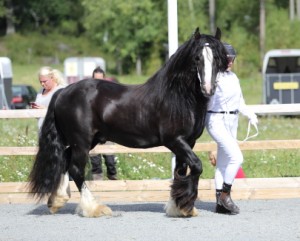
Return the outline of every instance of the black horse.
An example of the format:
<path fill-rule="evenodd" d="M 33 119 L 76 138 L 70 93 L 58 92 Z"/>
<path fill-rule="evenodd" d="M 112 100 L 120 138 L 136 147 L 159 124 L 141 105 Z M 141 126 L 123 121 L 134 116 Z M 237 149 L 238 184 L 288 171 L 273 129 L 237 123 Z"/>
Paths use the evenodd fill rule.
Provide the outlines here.
<path fill-rule="evenodd" d="M 48 206 L 53 214 L 63 206 L 70 197 L 68 172 L 73 179 L 82 197 L 77 211 L 82 215 L 88 217 L 94 217 L 111 214 L 112 210 L 108 206 L 98 204 L 85 183 L 85 167 L 88 160 L 89 151 L 97 145 L 110 141 L 118 143 L 125 146 L 137 148 L 146 148 L 163 145 L 170 149 L 176 156 L 176 162 L 170 200 L 166 207 L 167 216 L 197 216 L 197 210 L 193 207 L 198 194 L 198 185 L 199 177 L 202 172 L 202 163 L 192 150 L 196 141 L 201 135 L 203 131 L 209 96 L 214 95 L 217 73 L 226 71 L 227 65 L 226 51 L 220 41 L 221 32 L 218 28 L 215 36 L 200 34 L 198 27 L 192 37 L 182 45 L 163 67 L 144 84 L 129 86 L 101 80 L 89 79 L 78 82 L 56 92 L 51 100 L 39 138 L 39 150 L 29 178 L 29 186 L 33 195 L 41 199 L 50 194 Z"/>

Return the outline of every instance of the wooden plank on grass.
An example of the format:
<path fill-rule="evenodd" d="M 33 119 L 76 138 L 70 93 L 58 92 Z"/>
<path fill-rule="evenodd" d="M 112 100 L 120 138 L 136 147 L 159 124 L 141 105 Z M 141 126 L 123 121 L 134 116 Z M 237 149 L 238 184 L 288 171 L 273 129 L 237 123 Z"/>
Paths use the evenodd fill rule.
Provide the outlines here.
<path fill-rule="evenodd" d="M 0 193 L 27 193 L 28 191 L 26 187 L 28 183 L 26 182 L 4 182 L 0 183 Z"/>
<path fill-rule="evenodd" d="M 276 188 L 268 189 L 264 188 L 260 189 L 253 188 L 247 189 L 236 189 L 236 188 L 232 191 L 231 195 L 233 199 L 238 200 L 243 200 L 268 199 L 285 199 L 296 198 L 300 198 L 300 189 L 298 188 Z"/>
<path fill-rule="evenodd" d="M 300 147 L 300 141 L 299 139 L 297 140 L 273 140 L 255 141 L 251 141 L 241 142 L 239 143 L 241 150 L 274 150 L 279 149 L 277 150 L 288 149 L 299 149 Z"/>
<path fill-rule="evenodd" d="M 87 183 L 95 197 L 102 202 L 116 202 L 120 203 L 125 202 L 166 202 L 169 200 L 170 192 L 170 180 L 120 180 L 116 181 L 89 181 Z M 289 178 L 254 178 L 236 179 L 233 187 L 232 194 L 233 198 L 238 200 L 241 199 L 247 200 L 256 199 L 273 199 L 296 198 L 300 198 L 300 177 L 293 177 Z M 0 203 L 36 203 L 36 200 L 29 195 L 28 196 L 27 183 L 0 183 Z M 215 201 L 214 179 L 202 179 L 199 181 L 198 198 L 201 200 L 206 201 L 204 200 Z M 77 190 L 74 182 L 70 182 L 71 188 L 72 196 L 69 202 L 79 202 L 80 198 L 80 194 Z M 46 203 L 48 201 L 43 199 L 42 203 Z"/>
<path fill-rule="evenodd" d="M 90 189 L 92 192 L 105 191 L 141 191 L 139 190 L 148 191 L 170 191 L 170 186 L 173 182 L 169 179 L 165 180 L 122 180 L 112 181 L 88 181 L 87 184 Z M 199 182 L 198 188 L 201 190 L 208 190 L 212 188 L 213 184 L 213 180 L 209 179 L 201 179 Z M 75 185 L 74 184 L 73 188 L 71 184 L 71 190 L 76 189 Z"/>

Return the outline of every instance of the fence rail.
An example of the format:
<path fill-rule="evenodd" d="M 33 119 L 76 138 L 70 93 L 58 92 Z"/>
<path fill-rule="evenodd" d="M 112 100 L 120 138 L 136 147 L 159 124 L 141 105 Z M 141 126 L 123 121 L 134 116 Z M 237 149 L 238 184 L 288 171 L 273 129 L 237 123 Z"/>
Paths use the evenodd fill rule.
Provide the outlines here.
<path fill-rule="evenodd" d="M 254 112 L 259 115 L 300 115 L 300 104 L 271 104 L 269 105 L 248 105 L 249 108 Z M 26 118 L 37 118 L 44 117 L 46 113 L 47 109 L 24 109 L 20 110 L 0 110 L 0 119 Z"/>
<path fill-rule="evenodd" d="M 300 104 L 271 104 L 265 105 L 267 104 L 263 105 L 248 105 L 249 108 L 255 113 L 259 115 L 300 115 Z"/>

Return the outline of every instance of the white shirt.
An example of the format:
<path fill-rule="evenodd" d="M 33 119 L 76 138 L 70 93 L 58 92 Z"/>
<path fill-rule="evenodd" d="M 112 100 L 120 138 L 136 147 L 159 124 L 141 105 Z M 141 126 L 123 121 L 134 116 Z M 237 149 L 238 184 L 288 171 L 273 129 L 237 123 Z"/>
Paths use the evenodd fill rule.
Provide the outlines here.
<path fill-rule="evenodd" d="M 254 115 L 247 107 L 244 100 L 239 80 L 235 73 L 231 71 L 226 71 L 226 72 L 218 74 L 217 81 L 217 85 L 215 93 L 210 99 L 208 106 L 208 110 L 216 112 L 225 111 L 229 112 L 230 111 L 235 111 L 237 110 L 250 119 Z"/>
<path fill-rule="evenodd" d="M 43 106 L 47 108 L 48 107 L 52 97 L 55 92 L 59 89 L 63 88 L 65 86 L 59 86 L 61 85 L 57 86 L 50 92 L 45 95 L 42 94 L 44 90 L 43 88 L 37 95 L 35 102 L 38 105 Z M 44 118 L 39 118 L 38 122 L 38 126 L 40 130 L 44 120 Z"/>

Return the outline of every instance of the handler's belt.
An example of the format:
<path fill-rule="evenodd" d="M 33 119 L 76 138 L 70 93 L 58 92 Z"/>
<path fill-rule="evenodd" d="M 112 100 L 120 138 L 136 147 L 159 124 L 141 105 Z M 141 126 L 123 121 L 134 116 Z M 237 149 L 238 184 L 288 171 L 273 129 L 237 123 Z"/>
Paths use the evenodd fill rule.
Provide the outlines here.
<path fill-rule="evenodd" d="M 238 110 L 232 111 L 215 111 L 210 110 L 206 111 L 209 113 L 224 114 L 237 114 L 240 112 Z"/>

